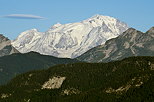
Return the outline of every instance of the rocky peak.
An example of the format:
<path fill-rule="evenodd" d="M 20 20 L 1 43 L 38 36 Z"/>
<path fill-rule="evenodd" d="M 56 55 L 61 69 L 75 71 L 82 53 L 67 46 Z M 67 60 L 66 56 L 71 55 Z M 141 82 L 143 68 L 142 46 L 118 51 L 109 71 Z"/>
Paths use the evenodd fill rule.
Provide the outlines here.
<path fill-rule="evenodd" d="M 146 33 L 150 33 L 148 34 L 154 33 L 154 27 L 150 28 Z"/>
<path fill-rule="evenodd" d="M 132 33 L 137 31 L 137 30 L 133 28 L 130 28 L 123 33 Z"/>
<path fill-rule="evenodd" d="M 124 32 L 124 33 L 119 36 L 120 37 L 133 38 L 137 37 L 139 33 L 140 34 L 144 34 L 143 33 L 133 28 L 129 28 L 129 29 Z"/>
<path fill-rule="evenodd" d="M 6 37 L 1 34 L 0 35 L 0 58 L 2 56 L 9 55 L 15 53 L 20 53 L 11 45 L 11 41 Z"/>
<path fill-rule="evenodd" d="M 4 41 L 8 41 L 9 39 L 6 37 L 2 35 L 4 34 L 0 34 L 0 43 Z"/>

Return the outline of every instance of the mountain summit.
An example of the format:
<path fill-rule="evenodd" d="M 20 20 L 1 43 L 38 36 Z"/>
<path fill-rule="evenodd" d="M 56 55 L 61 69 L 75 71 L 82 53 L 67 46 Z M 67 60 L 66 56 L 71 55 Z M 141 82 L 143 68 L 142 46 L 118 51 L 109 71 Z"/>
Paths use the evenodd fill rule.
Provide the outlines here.
<path fill-rule="evenodd" d="M 83 21 L 75 23 L 63 24 L 58 23 L 52 26 L 48 31 L 41 33 L 34 29 L 23 32 L 17 37 L 17 39 L 12 42 L 12 45 L 21 52 L 24 53 L 32 51 L 34 51 L 38 52 L 42 54 L 55 56 L 57 57 L 61 57 L 74 58 L 81 55 L 82 54 L 92 48 L 105 43 L 108 40 L 116 37 L 128 29 L 128 26 L 124 23 L 112 17 L 99 15 L 95 15 L 95 16 Z"/>
<path fill-rule="evenodd" d="M 11 41 L 6 37 L 1 34 L 0 35 L 0 58 L 2 56 L 9 55 L 14 53 L 18 53 L 18 51 L 11 45 Z"/>

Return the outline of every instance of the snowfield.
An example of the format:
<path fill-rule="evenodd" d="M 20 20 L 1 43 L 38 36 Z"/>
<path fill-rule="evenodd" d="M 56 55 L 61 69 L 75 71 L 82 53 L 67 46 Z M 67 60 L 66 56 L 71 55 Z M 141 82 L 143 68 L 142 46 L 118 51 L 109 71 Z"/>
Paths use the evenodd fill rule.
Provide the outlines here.
<path fill-rule="evenodd" d="M 50 55 L 58 57 L 67 58 L 74 58 L 84 53 L 88 50 L 99 45 L 103 44 L 108 40 L 116 37 L 128 29 L 128 26 L 124 23 L 112 17 L 99 15 L 95 15 L 95 16 L 83 21 L 75 23 L 63 24 L 58 23 L 52 26 L 48 31 L 44 32 L 40 32 L 36 29 L 28 30 L 24 32 L 21 33 L 17 38 L 17 39 L 12 42 L 12 45 L 18 50 L 22 53 L 26 53 L 32 51 L 38 52 L 45 55 Z"/>

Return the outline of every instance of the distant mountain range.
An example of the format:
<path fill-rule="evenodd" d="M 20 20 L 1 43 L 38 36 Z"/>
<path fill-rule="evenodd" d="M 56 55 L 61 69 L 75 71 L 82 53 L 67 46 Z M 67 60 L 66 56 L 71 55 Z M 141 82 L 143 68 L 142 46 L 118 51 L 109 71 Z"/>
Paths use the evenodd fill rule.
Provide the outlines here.
<path fill-rule="evenodd" d="M 55 66 L 50 68 L 46 70 L 36 71 L 32 71 L 18 76 L 12 80 L 6 85 L 0 87 L 0 102 L 153 102 L 154 100 L 154 57 L 133 57 L 122 60 L 114 62 L 106 63 L 84 63 L 68 64 Z"/>
<path fill-rule="evenodd" d="M 15 53 L 19 53 L 19 51 L 18 51 L 11 45 L 11 41 L 7 38 L 1 34 L 0 35 L 0 58 L 2 56 L 9 55 Z"/>
<path fill-rule="evenodd" d="M 12 42 L 12 44 L 16 49 L 22 53 L 24 53 L 32 51 L 38 52 L 45 55 L 49 55 L 57 57 L 70 58 L 74 58 L 82 54 L 92 48 L 103 44 L 108 40 L 116 37 L 128 29 L 128 26 L 124 23 L 112 17 L 99 15 L 97 15 L 85 20 L 81 21 L 81 22 L 65 24 L 58 24 L 60 23 L 53 25 L 48 31 L 41 33 L 43 32 L 38 32 L 38 30 L 36 29 L 28 30 L 24 32 L 21 33 L 17 38 L 17 39 Z"/>
<path fill-rule="evenodd" d="M 38 53 L 34 52 L 30 52 L 28 53 L 22 54 L 20 53 L 14 54 L 7 56 L 0 57 L 0 84 L 5 84 L 11 79 L 17 75 L 22 73 L 34 70 L 45 69 L 46 69 L 52 66 L 59 64 L 66 64 L 70 63 L 79 62 L 79 61 L 71 59 L 63 58 L 58 58 L 51 56 L 42 55 Z"/>
<path fill-rule="evenodd" d="M 91 49 L 76 59 L 78 59 L 83 61 L 92 62 L 107 62 L 111 61 L 124 59 L 124 58 L 132 56 L 154 56 L 154 27 L 153 27 L 145 33 L 143 33 L 135 29 L 131 28 L 126 31 L 122 34 L 115 38 L 109 40 L 104 44 Z"/>

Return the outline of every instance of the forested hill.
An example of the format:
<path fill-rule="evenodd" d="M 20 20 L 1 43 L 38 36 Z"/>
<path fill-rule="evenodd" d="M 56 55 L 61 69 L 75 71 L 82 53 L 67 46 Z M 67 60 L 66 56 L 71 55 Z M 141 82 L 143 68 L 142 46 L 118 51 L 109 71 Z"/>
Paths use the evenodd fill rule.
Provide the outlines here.
<path fill-rule="evenodd" d="M 6 83 L 11 79 L 17 75 L 23 73 L 34 70 L 45 69 L 46 69 L 54 65 L 61 64 L 66 64 L 71 63 L 78 62 L 77 60 L 65 58 L 57 58 L 52 56 L 42 55 L 38 53 L 34 52 L 28 52 L 30 53 L 26 53 L 24 54 L 18 53 L 7 56 L 0 57 L 0 83 L 1 85 Z"/>
<path fill-rule="evenodd" d="M 8 83 L 7 85 L 0 87 L 0 102 L 154 102 L 154 57 L 131 57 L 122 60 L 113 62 L 105 63 L 79 63 L 60 65 L 54 66 L 46 70 L 34 71 L 19 75 Z"/>

